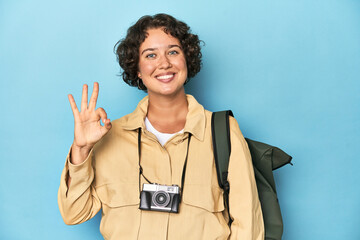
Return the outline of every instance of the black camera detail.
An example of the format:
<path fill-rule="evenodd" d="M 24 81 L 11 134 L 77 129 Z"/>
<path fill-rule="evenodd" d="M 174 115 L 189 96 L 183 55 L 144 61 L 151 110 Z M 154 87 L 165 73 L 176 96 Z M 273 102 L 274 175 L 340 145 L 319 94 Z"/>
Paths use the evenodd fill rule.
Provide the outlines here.
<path fill-rule="evenodd" d="M 140 195 L 140 210 L 158 211 L 167 212 L 178 213 L 179 209 L 180 195 L 180 187 L 176 185 L 169 186 L 165 185 L 153 184 L 143 184 L 143 189 Z"/>

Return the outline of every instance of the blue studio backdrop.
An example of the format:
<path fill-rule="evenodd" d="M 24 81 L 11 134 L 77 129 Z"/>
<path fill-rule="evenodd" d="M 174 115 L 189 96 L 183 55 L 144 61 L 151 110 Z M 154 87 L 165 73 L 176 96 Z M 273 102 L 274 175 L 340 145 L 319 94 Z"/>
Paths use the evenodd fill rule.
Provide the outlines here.
<path fill-rule="evenodd" d="M 290 0 L 176 1 L 163 0 L 143 1 L 80 1 L 0 0 L 0 165 L 0 239 L 13 240 L 56 239 L 102 239 L 99 231 L 100 213 L 90 221 L 77 226 L 68 226 L 63 223 L 57 204 L 57 192 L 66 155 L 73 139 L 73 117 L 66 95 L 72 92 L 76 101 L 80 101 L 82 84 L 88 83 L 91 91 L 93 82 L 100 82 L 100 92 L 98 105 L 104 108 L 112 120 L 132 112 L 145 93 L 126 85 L 118 75 L 120 70 L 113 51 L 114 44 L 125 35 L 127 28 L 143 15 L 163 12 L 170 14 L 189 24 L 194 32 L 204 41 L 202 70 L 186 87 L 186 92 L 192 94 L 210 111 L 232 109 L 245 136 L 277 146 L 293 156 L 294 166 L 288 165 L 274 172 L 284 221 L 284 240 L 360 239 L 360 193 L 358 185 L 360 181 L 358 153 L 360 134 L 360 0 Z"/>

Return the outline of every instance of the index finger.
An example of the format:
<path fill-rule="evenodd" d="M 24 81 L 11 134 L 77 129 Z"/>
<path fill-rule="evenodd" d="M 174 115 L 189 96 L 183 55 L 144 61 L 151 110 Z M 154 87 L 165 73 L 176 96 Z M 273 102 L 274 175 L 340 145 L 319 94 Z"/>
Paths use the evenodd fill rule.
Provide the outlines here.
<path fill-rule="evenodd" d="M 72 95 L 70 94 L 68 94 L 68 97 L 71 107 L 74 117 L 75 118 L 77 118 L 79 114 L 79 110 L 78 109 L 75 101 Z"/>
<path fill-rule="evenodd" d="M 93 90 L 89 103 L 89 109 L 95 109 L 97 101 L 99 90 L 99 84 L 96 82 L 94 82 Z"/>

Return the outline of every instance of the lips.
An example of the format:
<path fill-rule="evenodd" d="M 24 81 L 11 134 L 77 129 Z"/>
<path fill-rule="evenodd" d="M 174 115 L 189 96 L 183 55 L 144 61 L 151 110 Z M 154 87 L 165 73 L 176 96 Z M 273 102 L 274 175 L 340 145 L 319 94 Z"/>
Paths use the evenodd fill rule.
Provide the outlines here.
<path fill-rule="evenodd" d="M 175 73 L 167 73 L 163 74 L 160 74 L 155 77 L 158 80 L 165 83 L 169 82 L 174 79 Z"/>

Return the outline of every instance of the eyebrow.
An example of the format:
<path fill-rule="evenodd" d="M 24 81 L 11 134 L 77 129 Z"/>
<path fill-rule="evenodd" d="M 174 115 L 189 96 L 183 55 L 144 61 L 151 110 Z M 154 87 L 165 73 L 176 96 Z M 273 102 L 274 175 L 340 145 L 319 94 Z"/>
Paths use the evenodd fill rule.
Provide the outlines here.
<path fill-rule="evenodd" d="M 146 48 L 148 49 L 144 49 L 141 54 L 141 56 L 144 52 L 149 51 L 153 51 L 159 49 L 157 48 Z M 175 44 L 173 45 L 168 45 L 168 47 L 169 49 L 174 47 L 178 47 L 178 48 L 182 49 L 179 45 Z"/>

